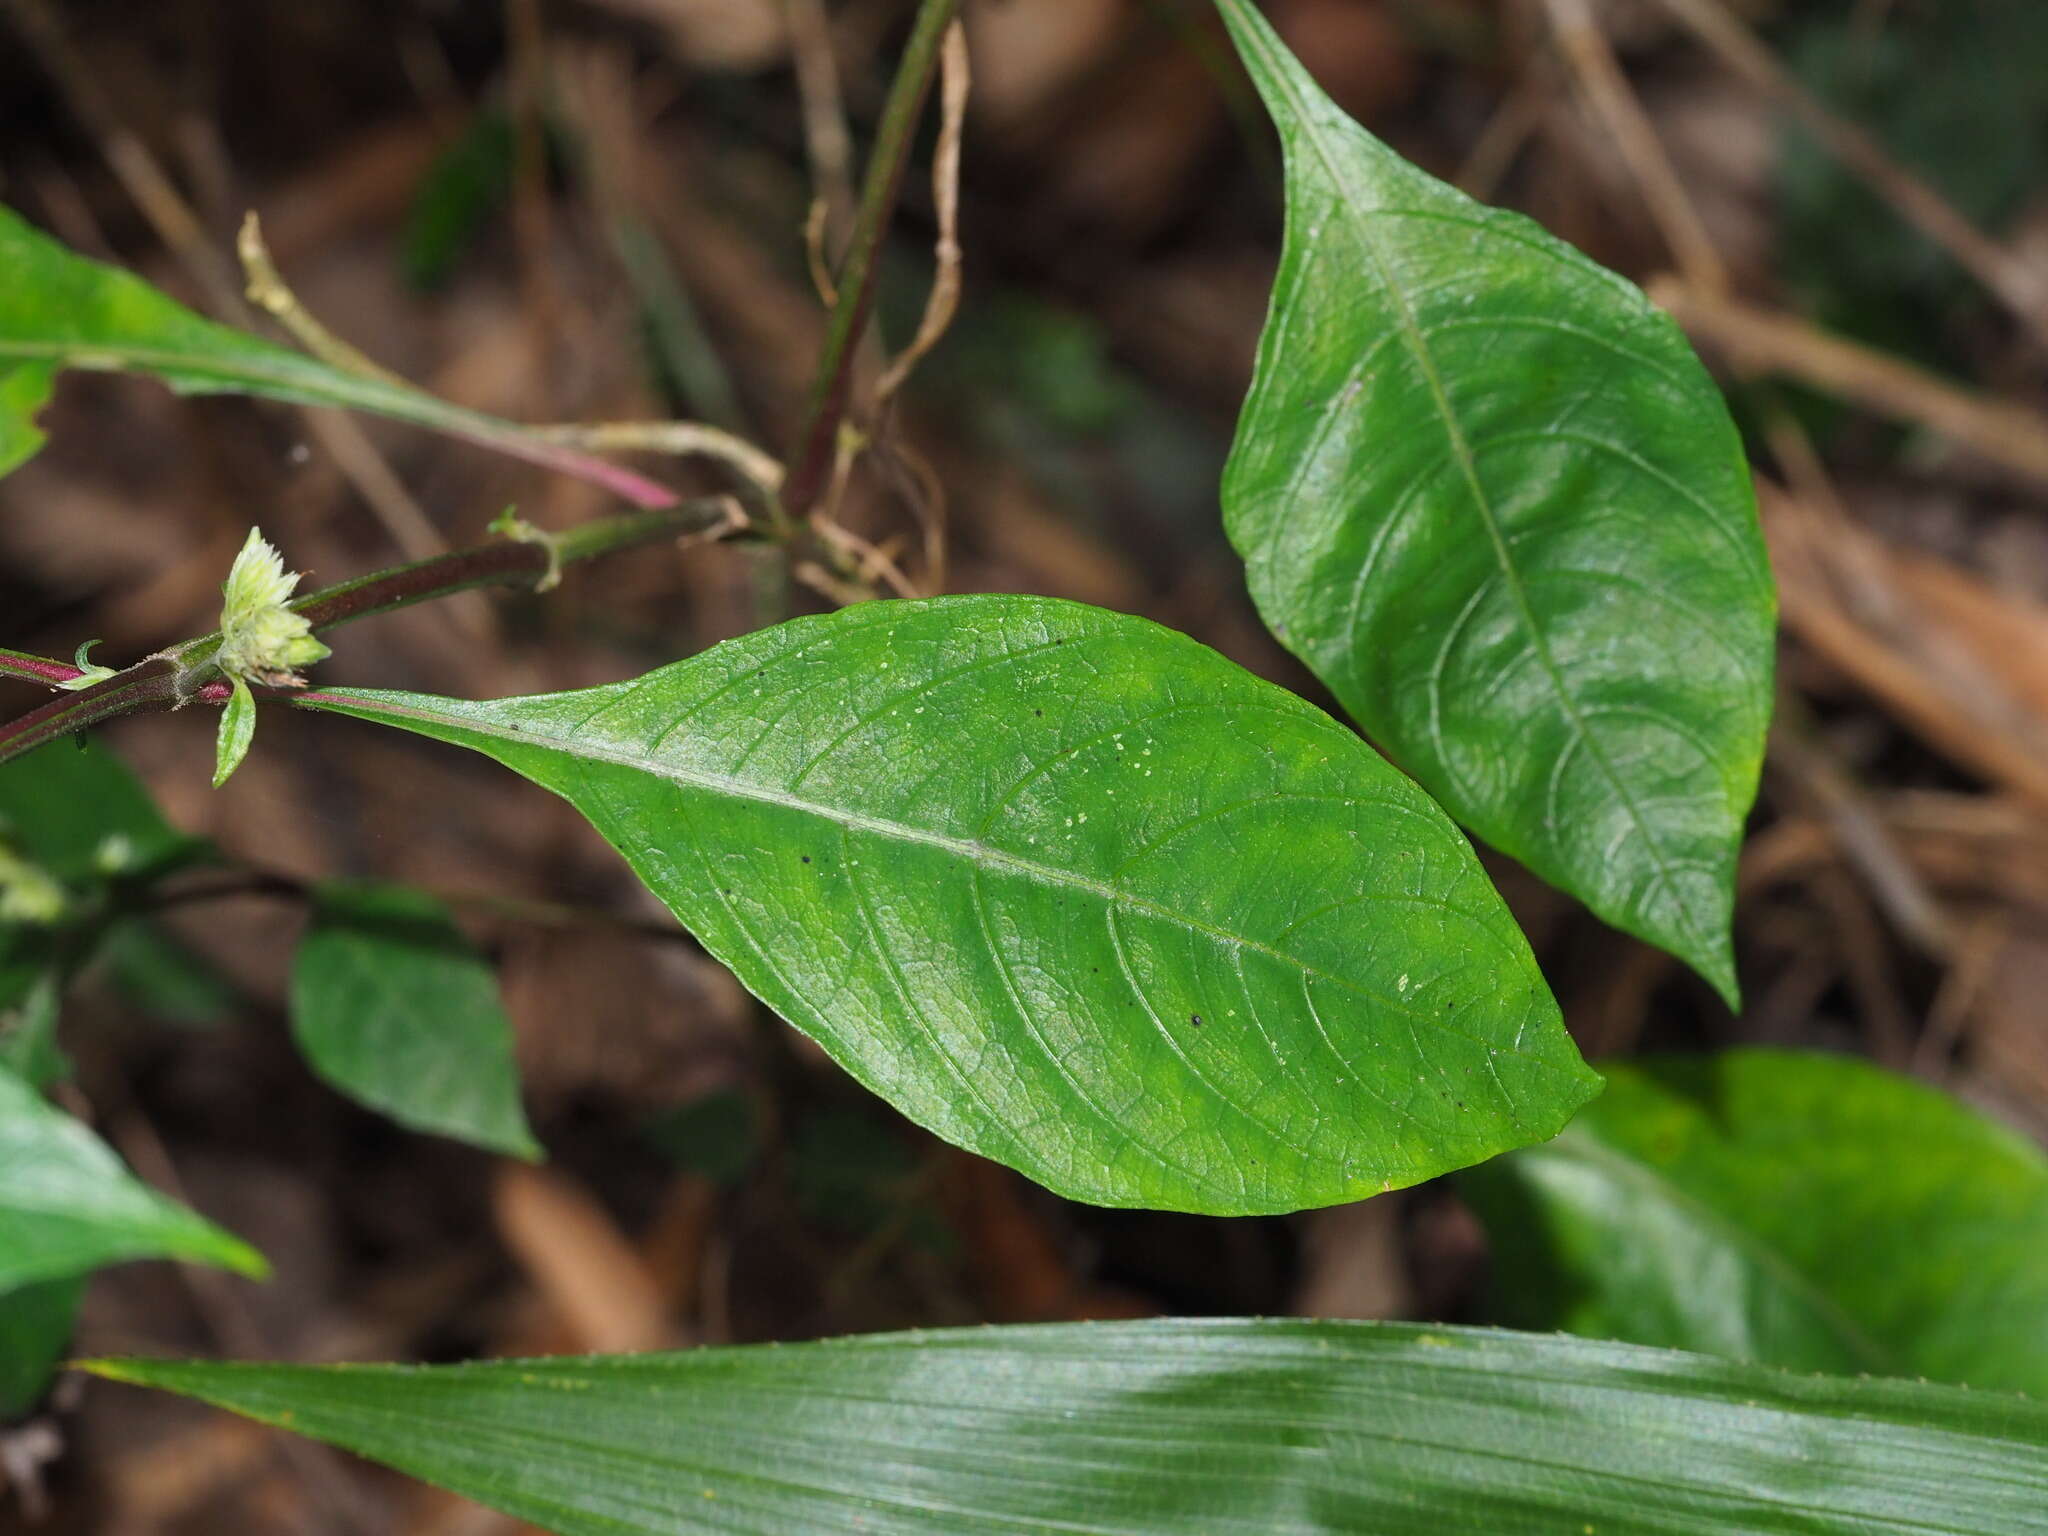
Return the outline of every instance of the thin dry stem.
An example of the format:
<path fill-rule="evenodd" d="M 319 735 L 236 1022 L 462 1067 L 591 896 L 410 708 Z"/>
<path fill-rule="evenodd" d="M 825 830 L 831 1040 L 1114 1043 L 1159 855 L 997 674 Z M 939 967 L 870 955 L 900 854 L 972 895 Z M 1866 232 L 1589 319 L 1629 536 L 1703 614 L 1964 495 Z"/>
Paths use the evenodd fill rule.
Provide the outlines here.
<path fill-rule="evenodd" d="M 238 232 L 236 249 L 244 274 L 246 299 L 276 319 L 308 353 L 334 368 L 401 388 L 411 387 L 404 379 L 382 366 L 328 329 L 299 299 L 278 271 L 263 237 L 258 213 L 248 210 Z"/>
<path fill-rule="evenodd" d="M 1977 395 L 1946 382 L 1910 364 L 1821 331 L 1799 319 L 1758 308 L 1666 278 L 1648 284 L 1649 295 L 1694 336 L 1724 348 L 1743 366 L 1788 376 L 1892 419 L 1928 428 L 2009 469 L 2036 480 L 2048 482 L 2048 417 L 2022 406 Z"/>
<path fill-rule="evenodd" d="M 1587 0 L 1543 0 L 1559 46 L 1588 103 L 1607 129 L 1642 193 L 1653 220 L 1689 282 L 1709 292 L 1725 292 L 1729 286 L 1728 270 L 1620 65 Z"/>
<path fill-rule="evenodd" d="M 1915 228 L 1944 249 L 2027 325 L 2038 341 L 2048 342 L 2048 274 L 2019 254 L 1981 232 L 1945 198 L 1893 158 L 1871 135 L 1838 116 L 1794 78 L 1750 29 L 1719 0 L 1660 0 L 1662 7 L 1755 88 L 1787 108 L 1803 122 L 1826 151 L 1861 178 Z"/>
<path fill-rule="evenodd" d="M 934 282 L 917 332 L 909 346 L 892 361 L 875 387 L 875 410 L 880 412 L 949 329 L 958 307 L 961 287 L 961 250 L 958 240 L 960 150 L 971 77 L 965 29 L 956 19 L 947 30 L 941 49 L 941 125 L 934 156 L 933 189 L 939 228 Z"/>
<path fill-rule="evenodd" d="M 781 486 L 786 471 L 778 460 L 738 435 L 704 423 L 676 421 L 569 423 L 531 428 L 529 434 L 541 439 L 598 452 L 646 451 L 681 457 L 707 457 L 723 464 L 743 480 L 772 498 Z"/>

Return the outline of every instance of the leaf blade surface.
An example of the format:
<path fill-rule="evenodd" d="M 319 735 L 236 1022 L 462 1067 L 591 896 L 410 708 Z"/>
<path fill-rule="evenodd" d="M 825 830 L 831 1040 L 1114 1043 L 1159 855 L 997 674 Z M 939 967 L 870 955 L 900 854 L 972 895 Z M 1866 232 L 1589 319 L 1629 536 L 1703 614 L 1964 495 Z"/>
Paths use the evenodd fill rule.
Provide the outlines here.
<path fill-rule="evenodd" d="M 939 1134 L 1083 1200 L 1225 1212 L 1286 1210 L 1362 1197 L 1552 1134 L 1599 1082 L 1575 1055 L 1525 943 L 1463 839 L 1428 799 L 1336 721 L 1191 641 L 1144 621 L 1041 598 L 980 597 L 869 605 L 749 635 L 634 681 L 573 694 L 473 703 L 364 692 L 313 692 L 300 700 L 481 750 L 574 802 L 714 955 L 869 1086 Z"/>
<path fill-rule="evenodd" d="M 1735 1001 L 1728 933 L 1736 845 L 1756 787 L 1770 702 L 1775 602 L 1741 445 L 1719 395 L 1676 327 L 1633 287 L 1516 214 L 1479 205 L 1409 164 L 1340 112 L 1245 0 L 1218 1 L 1280 132 L 1287 161 L 1288 232 L 1256 372 L 1223 482 L 1226 523 L 1265 621 L 1331 688 L 1351 715 L 1463 823 L 1617 925 L 1681 956 Z"/>
<path fill-rule="evenodd" d="M 2027 1140 L 1933 1089 L 1845 1056 L 1749 1048 L 1704 1058 L 1653 1058 L 1608 1069 L 1609 1091 L 1557 1139 L 1460 1175 L 1495 1243 L 1500 1320 L 1809 1369 L 1874 1371 L 2048 1395 L 2048 1157 Z"/>
<path fill-rule="evenodd" d="M 609 1359 L 490 1362 L 456 1367 L 311 1367 L 135 1361 L 94 1362 L 105 1376 L 185 1393 L 380 1460 L 566 1536 L 672 1536 L 707 1532 L 1061 1533 L 1078 1536 L 1271 1536 L 1370 1531 L 1379 1536 L 1548 1536 L 1587 1529 L 1643 1536 L 1879 1536 L 2038 1536 L 2048 1524 L 2048 1408 L 2023 1398 L 1918 1383 L 1807 1376 L 1676 1353 L 1548 1336 L 1390 1324 L 1218 1319 L 949 1331 Z"/>

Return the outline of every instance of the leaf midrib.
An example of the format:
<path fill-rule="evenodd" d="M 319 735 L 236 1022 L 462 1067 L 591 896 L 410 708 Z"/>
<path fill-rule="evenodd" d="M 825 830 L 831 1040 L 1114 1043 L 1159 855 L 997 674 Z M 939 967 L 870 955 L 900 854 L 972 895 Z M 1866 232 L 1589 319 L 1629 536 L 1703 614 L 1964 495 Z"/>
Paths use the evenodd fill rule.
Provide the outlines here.
<path fill-rule="evenodd" d="M 1586 722 L 1551 653 L 1505 541 L 1497 515 L 1483 485 L 1432 352 L 1403 291 L 1396 282 L 1366 212 L 1341 195 L 1335 200 L 1354 228 L 1393 307 L 1404 344 L 1421 371 L 1459 467 L 1533 647 L 1563 710 L 1624 808 L 1665 889 L 1678 897 L 1678 889 L 1661 849 L 1630 792 Z M 1302 99 L 1288 70 L 1291 59 L 1275 60 L 1273 45 L 1261 26 L 1242 29 L 1265 57 L 1266 76 L 1289 94 L 1299 135 L 1312 147 L 1333 189 L 1345 185 L 1316 121 L 1312 103 Z M 1686 929 L 1693 929 L 1690 908 L 1681 897 L 1676 904 Z"/>
<path fill-rule="evenodd" d="M 962 838 L 886 818 L 802 798 L 771 787 L 717 773 L 692 770 L 586 740 L 571 745 L 554 738 L 347 690 L 330 690 L 301 701 L 314 708 L 344 707 L 361 709 L 367 716 L 394 715 L 521 746 L 622 767 L 682 786 L 815 816 L 842 828 L 937 849 L 983 868 L 998 868 L 1045 885 L 1085 892 L 1109 903 L 1157 917 L 1224 945 L 1257 953 L 1315 979 L 1326 981 L 1389 1011 L 1452 1034 L 1484 1050 L 1505 1051 L 1545 1070 L 1559 1070 L 1514 1042 L 1503 1047 L 1473 1035 L 1434 1013 L 1422 1012 L 1271 945 L 1091 877 L 1020 856 L 976 839 Z"/>

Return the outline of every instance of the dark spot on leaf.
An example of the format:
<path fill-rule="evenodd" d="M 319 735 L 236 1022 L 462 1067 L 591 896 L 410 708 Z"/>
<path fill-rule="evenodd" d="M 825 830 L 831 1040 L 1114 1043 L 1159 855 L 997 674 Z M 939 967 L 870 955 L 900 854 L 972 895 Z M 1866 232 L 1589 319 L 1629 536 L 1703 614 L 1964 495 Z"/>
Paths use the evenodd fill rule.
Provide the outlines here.
<path fill-rule="evenodd" d="M 811 856 L 805 855 L 801 857 L 801 862 L 807 865 L 812 862 Z"/>
<path fill-rule="evenodd" d="M 1195 1027 L 1201 1027 L 1203 1023 L 1203 1019 L 1199 1013 L 1190 1013 L 1190 1024 Z"/>
<path fill-rule="evenodd" d="M 1043 709 L 1034 709 L 1034 716 L 1041 717 L 1043 716 Z"/>

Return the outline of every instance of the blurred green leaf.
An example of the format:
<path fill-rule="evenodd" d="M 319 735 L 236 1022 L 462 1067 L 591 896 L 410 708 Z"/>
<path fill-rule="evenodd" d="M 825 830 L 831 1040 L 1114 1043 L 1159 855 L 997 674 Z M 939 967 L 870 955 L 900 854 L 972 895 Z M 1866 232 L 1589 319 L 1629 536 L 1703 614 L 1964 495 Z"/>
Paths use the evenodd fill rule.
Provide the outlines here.
<path fill-rule="evenodd" d="M 448 1136 L 520 1158 L 540 1158 L 520 1103 L 511 1025 L 501 1004 L 495 976 L 435 898 L 404 886 L 323 886 L 294 962 L 291 981 L 292 1029 L 299 1048 L 316 1073 L 339 1091 L 413 1129 Z"/>
<path fill-rule="evenodd" d="M 94 881 L 115 873 L 156 870 L 194 857 L 205 846 L 177 832 L 164 819 L 146 789 L 114 751 L 88 738 L 71 738 L 0 763 L 0 827 L 29 857 L 72 884 Z"/>
<path fill-rule="evenodd" d="M 1707 1358 L 1557 1337 L 1391 1324 L 1217 1320 L 948 1331 L 609 1359 L 510 1361 L 432 1368 L 93 1361 L 100 1375 L 183 1393 L 364 1455 L 566 1536 L 867 1532 L 872 1536 L 1062 1533 L 1072 1536 L 1579 1536 L 1586 1531 L 1652 1536 L 2041 1536 L 2048 1524 L 2048 1407 L 2022 1398 L 1918 1383 L 1804 1376 Z"/>
<path fill-rule="evenodd" d="M 70 1074 L 70 1064 L 57 1041 L 61 996 L 60 982 L 54 970 L 45 969 L 34 978 L 18 1006 L 0 1014 L 0 1070 L 10 1071 L 39 1092 Z"/>
<path fill-rule="evenodd" d="M 0 1294 L 0 1428 L 35 1405 L 68 1344 L 85 1286 L 84 1278 L 74 1277 L 33 1284 Z"/>
<path fill-rule="evenodd" d="M 249 1246 L 136 1181 L 97 1137 L 78 1121 L 47 1104 L 31 1085 L 10 1071 L 0 1070 L 0 1255 L 0 1292 L 85 1273 L 107 1264 L 149 1257 L 177 1257 L 259 1276 L 267 1272 L 263 1259 Z"/>
<path fill-rule="evenodd" d="M 407 277 L 416 286 L 427 290 L 443 286 L 484 225 L 507 201 L 512 185 L 515 148 L 511 117 L 502 107 L 487 107 L 475 113 L 465 131 L 436 157 L 420 183 L 409 211 L 403 239 L 403 259 Z"/>
<path fill-rule="evenodd" d="M 725 1186 L 737 1182 L 755 1160 L 760 1150 L 760 1130 L 752 1101 L 738 1090 L 719 1090 L 651 1118 L 642 1126 L 643 1134 L 680 1168 Z"/>
<path fill-rule="evenodd" d="M 1608 1090 L 1557 1139 L 1460 1175 L 1494 1242 L 1496 1317 L 1516 1324 L 1702 1351 L 1805 1369 L 1874 1371 L 2048 1394 L 2048 1160 L 2036 1146 L 1942 1094 L 1849 1057 L 1754 1049 L 1701 1058 L 1654 1059 L 1610 1068 Z"/>
<path fill-rule="evenodd" d="M 1381 745 L 1464 824 L 1618 926 L 1682 957 L 1735 1003 L 1729 931 L 1736 853 L 1758 779 L 1772 696 L 1774 594 L 1741 443 L 1718 391 L 1675 325 L 1637 290 L 1518 215 L 1482 206 L 1409 164 L 1343 114 L 1316 85 L 1247 0 L 1218 1 L 1280 132 L 1287 163 L 1288 231 L 1258 364 L 1222 487 L 1227 524 L 1263 618 Z"/>
<path fill-rule="evenodd" d="M 479 750 L 575 803 L 717 958 L 871 1088 L 938 1133 L 1082 1200 L 1226 1214 L 1286 1210 L 1359 1198 L 1552 1135 L 1598 1082 L 1576 1055 L 1524 939 L 1461 835 L 1424 795 L 1335 720 L 1183 636 L 1131 617 L 1042 598 L 982 596 L 865 604 L 755 632 L 635 680 L 572 693 L 474 703 L 407 694 L 324 689 L 304 702 Z"/>
<path fill-rule="evenodd" d="M 233 1010 L 239 1000 L 235 988 L 212 964 L 147 918 L 136 917 L 115 922 L 103 932 L 96 957 L 116 989 L 129 1001 L 149 1014 L 178 1024 L 208 1024 Z"/>

